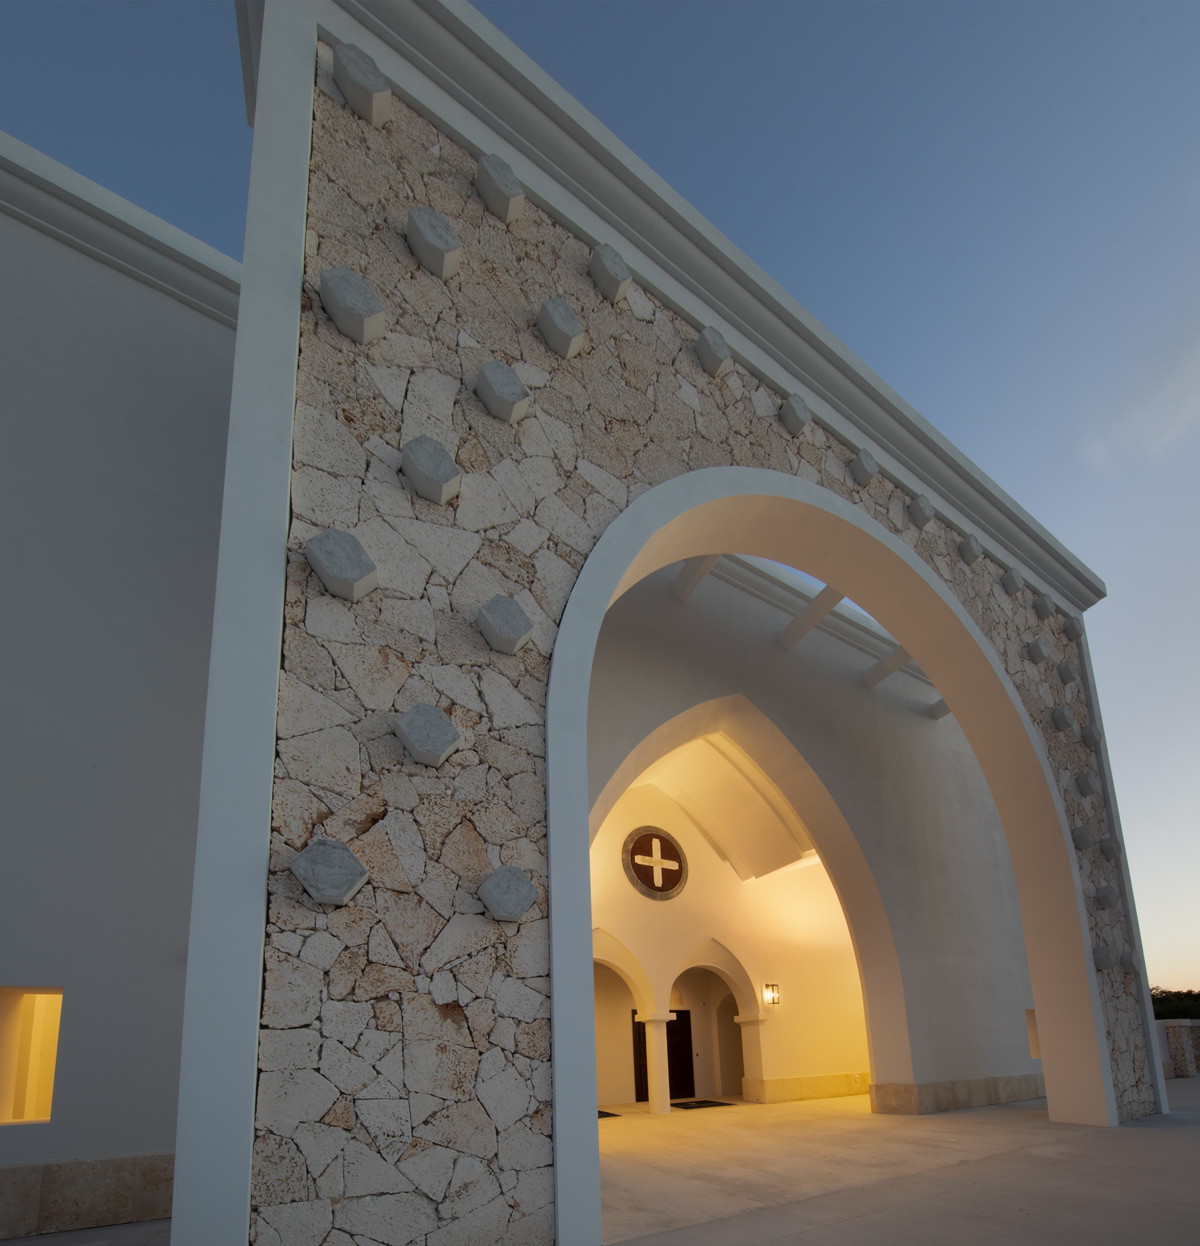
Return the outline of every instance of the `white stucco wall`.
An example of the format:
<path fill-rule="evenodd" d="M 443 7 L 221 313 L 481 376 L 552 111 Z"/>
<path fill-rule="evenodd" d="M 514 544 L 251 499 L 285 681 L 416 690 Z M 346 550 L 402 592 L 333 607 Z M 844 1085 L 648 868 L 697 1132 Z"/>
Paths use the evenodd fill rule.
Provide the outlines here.
<path fill-rule="evenodd" d="M 0 150 L 0 243 L 7 294 L 0 309 L 0 373 L 5 388 L 0 493 L 6 549 L 3 630 L 8 658 L 5 680 L 3 903 L 0 907 L 0 984 L 63 988 L 64 1000 L 51 1121 L 0 1126 L 0 1165 L 173 1151 L 197 797 L 234 333 L 237 265 L 6 138 Z M 51 213 L 61 236 L 45 233 Z"/>
<path fill-rule="evenodd" d="M 631 748 L 657 727 L 690 707 L 713 698 L 743 693 L 782 731 L 830 790 L 864 854 L 887 909 L 901 969 L 916 1083 L 1034 1072 L 1041 1068 L 1029 1055 L 1025 1013 L 1032 1003 L 1014 875 L 995 806 L 977 763 L 953 717 L 934 722 L 925 711 L 938 696 L 928 685 L 901 673 L 868 692 L 859 677 L 874 659 L 822 631 L 813 632 L 788 654 L 779 650 L 774 637 L 787 620 L 780 610 L 709 575 L 685 606 L 669 594 L 672 568 L 647 578 L 615 603 L 606 617 L 592 674 L 589 720 L 590 789 L 594 801 Z M 764 1060 L 770 1060 L 771 1040 L 763 1025 Z M 740 887 L 772 885 L 770 877 Z M 597 899 L 594 922 L 600 925 L 601 900 Z M 764 965 L 760 977 L 775 981 Z"/>
<path fill-rule="evenodd" d="M 634 1003 L 630 990 L 615 972 L 602 964 L 595 964 L 594 969 L 598 1104 L 626 1104 L 634 1100 L 635 1090 L 633 1061 L 632 1014 Z"/>

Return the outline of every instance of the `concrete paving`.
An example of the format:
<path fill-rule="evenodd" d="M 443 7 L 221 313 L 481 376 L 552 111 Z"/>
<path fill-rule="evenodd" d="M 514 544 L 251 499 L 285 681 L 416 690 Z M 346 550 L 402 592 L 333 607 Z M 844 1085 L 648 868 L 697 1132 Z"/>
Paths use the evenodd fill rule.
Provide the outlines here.
<path fill-rule="evenodd" d="M 626 1116 L 600 1121 L 605 1242 L 641 1246 L 851 1246 L 918 1243 L 929 1246 L 1020 1242 L 1029 1246 L 1171 1246 L 1200 1240 L 1200 1078 L 1168 1082 L 1172 1113 L 1110 1130 L 1052 1124 L 1041 1101 L 922 1117 L 871 1116 L 865 1097 L 673 1112 L 668 1116 L 650 1116 L 643 1105 L 625 1105 Z M 36 1236 L 38 1246 L 169 1246 L 169 1220 Z"/>
<path fill-rule="evenodd" d="M 641 1113 L 600 1121 L 605 1243 L 650 1246 L 855 1246 L 861 1243 L 921 1243 L 928 1246 L 1015 1242 L 1064 1246 L 1116 1243 L 1163 1244 L 1200 1242 L 1200 1079 L 1168 1082 L 1172 1113 L 1110 1130 L 1050 1123 L 1044 1100 L 921 1117 L 870 1115 L 865 1097 L 773 1105 L 751 1105 L 651 1116 Z"/>

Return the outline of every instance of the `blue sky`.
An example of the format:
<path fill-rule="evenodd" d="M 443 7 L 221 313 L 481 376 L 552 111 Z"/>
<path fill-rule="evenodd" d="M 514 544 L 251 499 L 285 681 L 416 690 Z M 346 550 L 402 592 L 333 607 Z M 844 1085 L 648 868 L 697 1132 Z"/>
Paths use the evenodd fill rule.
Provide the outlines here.
<path fill-rule="evenodd" d="M 1200 127 L 1196 123 L 1196 65 L 1200 63 L 1200 4 L 756 3 L 483 0 L 479 9 L 1106 580 L 1111 596 L 1086 616 L 1153 981 L 1200 988 L 1200 954 L 1191 925 L 1199 864 L 1192 784 L 1199 744 L 1196 636 L 1200 608 L 1194 466 L 1200 446 Z M 8 58 L 0 84 L 0 127 L 229 254 L 240 256 L 250 150 L 233 8 L 223 0 L 6 2 Z"/>

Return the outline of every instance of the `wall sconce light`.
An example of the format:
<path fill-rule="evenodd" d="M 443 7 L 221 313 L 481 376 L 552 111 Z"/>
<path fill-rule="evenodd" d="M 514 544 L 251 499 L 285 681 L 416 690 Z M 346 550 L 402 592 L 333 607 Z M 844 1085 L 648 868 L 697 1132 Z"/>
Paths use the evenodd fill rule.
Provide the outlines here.
<path fill-rule="evenodd" d="M 777 1005 L 780 1001 L 780 989 L 778 984 L 773 984 L 769 983 L 764 985 L 763 992 L 764 1003 L 771 1005 Z"/>

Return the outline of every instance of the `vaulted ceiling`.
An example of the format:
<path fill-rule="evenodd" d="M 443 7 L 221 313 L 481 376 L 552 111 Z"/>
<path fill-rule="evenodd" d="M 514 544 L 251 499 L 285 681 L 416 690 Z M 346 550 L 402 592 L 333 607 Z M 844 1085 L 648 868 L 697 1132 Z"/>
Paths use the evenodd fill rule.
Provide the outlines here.
<path fill-rule="evenodd" d="M 815 851 L 806 827 L 779 789 L 757 763 L 726 734 L 720 731 L 691 741 L 672 750 L 644 772 L 633 786 L 653 786 L 673 801 L 742 880 L 763 876 L 792 864 Z"/>

